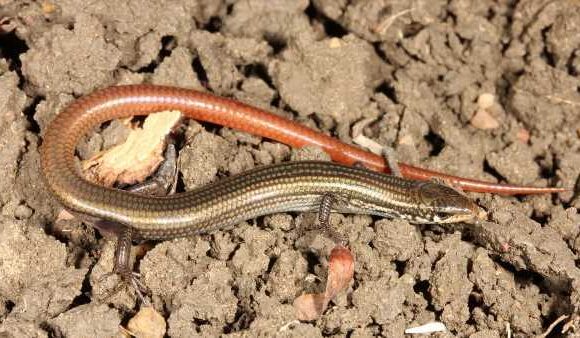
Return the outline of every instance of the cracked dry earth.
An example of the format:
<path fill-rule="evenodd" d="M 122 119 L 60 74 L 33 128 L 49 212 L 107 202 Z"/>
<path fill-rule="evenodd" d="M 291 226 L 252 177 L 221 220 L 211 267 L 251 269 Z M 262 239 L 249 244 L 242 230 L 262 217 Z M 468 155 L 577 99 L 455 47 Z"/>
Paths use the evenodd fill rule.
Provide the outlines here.
<path fill-rule="evenodd" d="M 451 174 L 497 182 L 574 188 L 580 176 L 580 2 L 571 0 L 551 1 L 388 0 L 368 1 L 305 0 L 94 1 L 66 0 L 50 1 L 0 0 L 0 336 L 5 337 L 116 337 L 140 306 L 131 292 L 123 291 L 103 301 L 108 286 L 98 278 L 111 270 L 114 243 L 77 219 L 55 222 L 62 207 L 45 191 L 39 176 L 39 147 L 48 122 L 73 99 L 111 85 L 133 83 L 165 84 L 207 91 L 252 104 L 352 143 L 352 127 L 362 120 L 372 121 L 361 131 L 366 137 L 395 149 L 400 161 Z M 274 214 L 205 236 L 141 245 L 138 268 L 152 295 L 152 304 L 166 322 L 166 336 L 402 337 L 405 329 L 440 320 L 448 330 L 434 336 L 495 337 L 562 336 L 580 335 L 580 198 L 577 191 L 529 197 L 504 197 L 487 194 L 469 194 L 488 214 L 488 219 L 474 226 L 414 226 L 405 221 L 336 214 L 330 220 L 343 232 L 356 259 L 354 281 L 316 322 L 296 322 L 292 302 L 299 294 L 322 290 L 332 242 L 314 228 L 315 215 Z M 272 141 L 214 125 L 187 120 L 180 141 L 180 190 L 187 190 L 260 165 L 301 159 L 329 159 L 317 148 L 292 149 Z M 86 136 L 77 152 L 82 160 L 122 140 L 126 133 L 123 124 L 112 121 Z"/>

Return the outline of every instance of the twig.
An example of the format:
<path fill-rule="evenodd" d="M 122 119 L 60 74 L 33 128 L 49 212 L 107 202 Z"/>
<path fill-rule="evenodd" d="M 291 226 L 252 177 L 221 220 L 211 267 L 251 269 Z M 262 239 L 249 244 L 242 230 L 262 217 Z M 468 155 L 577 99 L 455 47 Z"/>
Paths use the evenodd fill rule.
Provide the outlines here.
<path fill-rule="evenodd" d="M 375 33 L 379 34 L 383 34 L 394 22 L 396 19 L 414 10 L 414 8 L 410 8 L 402 11 L 389 17 L 384 20 L 374 28 Z"/>
<path fill-rule="evenodd" d="M 388 165 L 392 175 L 398 177 L 402 177 L 402 175 L 397 160 L 395 151 L 391 147 L 385 146 L 383 148 L 383 156 Z"/>
<path fill-rule="evenodd" d="M 380 154 L 383 152 L 384 146 L 383 146 L 375 141 L 370 139 L 362 134 L 358 134 L 360 135 L 356 136 L 352 139 L 353 143 L 366 148 L 370 150 L 371 152 L 376 154 Z"/>
<path fill-rule="evenodd" d="M 553 322 L 543 334 L 538 336 L 538 338 L 543 338 L 547 337 L 550 332 L 561 322 L 568 318 L 570 316 L 566 315 L 562 315 Z"/>
<path fill-rule="evenodd" d="M 574 324 L 574 318 L 573 318 L 564 325 L 562 329 L 562 333 L 567 333 L 569 329 L 572 329 L 575 333 L 576 329 L 576 326 Z M 578 319 L 577 317 L 576 319 Z"/>
<path fill-rule="evenodd" d="M 569 104 L 575 106 L 580 106 L 580 102 L 577 102 L 570 100 L 565 99 L 558 96 L 552 95 L 546 95 L 544 96 L 550 100 L 555 101 L 559 103 L 564 103 Z"/>

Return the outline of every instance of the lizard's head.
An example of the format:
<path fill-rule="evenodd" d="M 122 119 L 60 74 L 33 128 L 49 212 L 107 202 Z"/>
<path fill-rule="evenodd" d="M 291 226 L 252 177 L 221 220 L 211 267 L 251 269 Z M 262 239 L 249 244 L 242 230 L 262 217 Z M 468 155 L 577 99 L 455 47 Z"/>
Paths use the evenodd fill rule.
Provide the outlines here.
<path fill-rule="evenodd" d="M 482 210 L 470 199 L 461 193 L 448 186 L 432 182 L 426 182 L 419 186 L 418 191 L 418 196 L 424 207 L 423 212 L 421 216 L 425 219 L 425 223 L 435 223 L 439 224 L 450 223 L 460 223 L 458 222 L 472 223 L 476 222 L 481 216 Z"/>

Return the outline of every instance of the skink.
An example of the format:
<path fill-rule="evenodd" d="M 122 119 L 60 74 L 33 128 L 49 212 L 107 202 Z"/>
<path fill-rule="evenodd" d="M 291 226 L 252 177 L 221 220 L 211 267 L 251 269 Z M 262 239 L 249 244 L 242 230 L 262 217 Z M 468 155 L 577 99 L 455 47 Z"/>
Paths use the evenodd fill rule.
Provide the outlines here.
<path fill-rule="evenodd" d="M 121 223 L 133 229 L 133 236 L 145 239 L 165 239 L 190 235 L 235 223 L 239 221 L 274 212 L 314 210 L 320 203 L 320 197 L 330 193 L 338 200 L 333 209 L 340 211 L 404 217 L 422 223 L 448 220 L 444 212 L 471 214 L 473 203 L 453 190 L 441 185 L 430 184 L 384 175 L 360 168 L 351 168 L 335 164 L 319 162 L 291 163 L 260 168 L 187 193 L 159 198 L 130 193 L 98 186 L 83 179 L 76 166 L 74 156 L 78 139 L 96 125 L 113 118 L 143 114 L 168 109 L 177 109 L 190 116 L 226 125 L 236 121 L 246 126 L 254 126 L 248 131 L 260 134 L 256 129 L 267 130 L 273 139 L 300 138 L 300 134 L 285 135 L 285 130 L 277 128 L 275 122 L 281 118 L 265 113 L 260 119 L 241 113 L 246 110 L 261 111 L 237 102 L 194 91 L 165 87 L 139 86 L 113 87 L 76 101 L 54 119 L 47 130 L 41 152 L 41 165 L 46 185 L 67 209 L 78 213 Z"/>
<path fill-rule="evenodd" d="M 331 211 L 403 218 L 415 223 L 446 223 L 473 220 L 478 208 L 467 197 L 446 186 L 430 182 L 415 181 L 374 172 L 363 168 L 350 167 L 329 162 L 305 161 L 260 167 L 189 192 L 163 197 L 153 197 L 100 187 L 76 177 L 61 178 L 59 182 L 51 171 L 47 171 L 47 180 L 51 189 L 65 207 L 74 212 L 124 224 L 132 229 L 134 239 L 169 239 L 202 233 L 236 224 L 245 220 L 272 213 L 294 211 L 317 211 L 324 196 L 331 196 L 333 200 Z"/>
<path fill-rule="evenodd" d="M 41 167 L 45 183 L 49 189 L 66 208 L 74 212 L 122 224 L 117 255 L 117 270 L 127 270 L 127 257 L 131 239 L 167 239 L 195 234 L 238 223 L 242 220 L 276 212 L 317 210 L 325 198 L 330 196 L 332 211 L 406 218 L 415 223 L 447 223 L 473 220 L 477 213 L 477 206 L 465 196 L 446 186 L 430 182 L 422 182 L 385 175 L 364 169 L 323 162 L 301 162 L 262 167 L 189 192 L 165 197 L 150 197 L 98 186 L 83 179 L 75 161 L 75 149 L 80 137 L 97 125 L 107 120 L 171 109 L 179 110 L 189 117 L 236 128 L 296 146 L 311 144 L 319 145 L 330 152 L 333 158 L 348 163 L 358 162 L 378 169 L 384 164 L 362 150 L 339 142 L 329 137 L 274 115 L 238 102 L 191 90 L 145 85 L 135 85 L 107 88 L 74 102 L 54 119 L 47 129 L 41 149 Z M 401 170 L 408 175 L 416 169 L 405 165 Z M 427 175 L 419 170 L 417 175 L 422 177 Z"/>

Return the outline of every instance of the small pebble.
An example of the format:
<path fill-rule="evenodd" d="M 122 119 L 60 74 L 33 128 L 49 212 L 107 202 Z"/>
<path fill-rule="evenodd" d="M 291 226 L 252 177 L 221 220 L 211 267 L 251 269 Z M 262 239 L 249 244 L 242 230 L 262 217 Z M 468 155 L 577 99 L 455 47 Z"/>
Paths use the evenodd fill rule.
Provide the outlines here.
<path fill-rule="evenodd" d="M 478 98 L 478 99 L 477 103 L 479 108 L 484 110 L 489 108 L 492 107 L 495 101 L 495 97 L 493 94 L 487 93 L 482 93 Z"/>
<path fill-rule="evenodd" d="M 521 141 L 523 143 L 528 143 L 530 139 L 530 132 L 526 129 L 523 128 L 519 130 L 518 131 L 516 135 L 517 139 Z"/>
<path fill-rule="evenodd" d="M 341 47 L 341 40 L 337 38 L 331 38 L 329 42 L 329 47 L 332 48 L 337 48 Z"/>
<path fill-rule="evenodd" d="M 494 129 L 499 127 L 499 122 L 487 111 L 483 109 L 478 109 L 474 116 L 472 118 L 470 122 L 475 128 L 486 130 L 489 129 Z"/>

